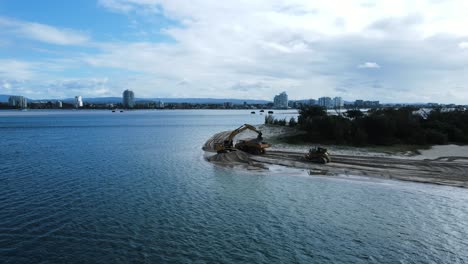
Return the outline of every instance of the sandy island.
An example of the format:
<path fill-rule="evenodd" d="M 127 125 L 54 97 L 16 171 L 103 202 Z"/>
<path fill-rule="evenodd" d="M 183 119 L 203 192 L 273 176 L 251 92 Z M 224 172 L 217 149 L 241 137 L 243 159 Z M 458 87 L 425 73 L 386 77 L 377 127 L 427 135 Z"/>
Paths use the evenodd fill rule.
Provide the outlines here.
<path fill-rule="evenodd" d="M 311 175 L 338 176 L 363 176 L 426 183 L 446 185 L 468 188 L 468 146 L 444 145 L 416 151 L 398 150 L 391 148 L 360 148 L 336 146 L 327 146 L 332 156 L 332 162 L 325 165 L 313 163 L 304 159 L 304 155 L 312 145 L 292 145 L 281 143 L 278 137 L 282 135 L 290 135 L 298 131 L 285 127 L 267 126 L 263 125 L 259 127 L 263 132 L 265 140 L 273 144 L 272 148 L 268 149 L 265 155 L 253 155 L 240 151 L 218 154 L 214 150 L 214 143 L 223 141 L 231 131 L 220 132 L 208 139 L 203 148 L 206 152 L 206 159 L 215 164 L 225 166 L 236 166 L 252 169 L 268 170 L 270 165 L 278 165 L 305 170 Z M 236 139 L 252 137 L 248 132 L 240 135 Z"/>

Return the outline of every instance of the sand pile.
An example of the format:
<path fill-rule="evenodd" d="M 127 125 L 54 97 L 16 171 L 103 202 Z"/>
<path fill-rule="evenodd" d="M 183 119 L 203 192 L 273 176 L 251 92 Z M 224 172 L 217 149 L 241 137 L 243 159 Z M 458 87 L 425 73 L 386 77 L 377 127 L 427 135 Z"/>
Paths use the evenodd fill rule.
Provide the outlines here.
<path fill-rule="evenodd" d="M 210 156 L 206 154 L 206 159 L 210 162 L 217 163 L 215 164 L 226 166 L 235 166 L 239 165 L 244 166 L 248 169 L 265 169 L 265 166 L 261 164 L 252 161 L 251 156 L 247 153 L 239 150 L 225 153 L 221 153 Z M 215 143 L 222 143 L 228 138 L 232 131 L 225 131 L 216 134 L 206 141 L 202 148 L 205 152 L 216 152 L 215 147 Z"/>
<path fill-rule="evenodd" d="M 220 153 L 208 158 L 209 162 L 226 163 L 230 163 L 228 164 L 237 163 L 242 163 L 251 164 L 252 162 L 250 159 L 249 154 L 246 153 L 242 151 L 232 151 L 234 152 Z"/>
<path fill-rule="evenodd" d="M 229 131 L 224 131 L 216 134 L 206 141 L 202 148 L 204 151 L 211 152 L 216 152 L 215 147 L 215 143 L 221 143 L 221 144 L 226 140 L 227 140 L 230 135 L 233 131 Z M 257 134 L 251 131 L 247 130 L 235 136 L 236 141 L 237 140 L 244 139 L 256 138 Z"/>
<path fill-rule="evenodd" d="M 208 161 L 221 166 L 234 167 L 241 167 L 250 170 L 268 170 L 269 168 L 264 164 L 260 162 L 256 162 L 251 159 L 252 158 L 251 154 L 238 150 L 236 151 L 216 154 L 210 157 L 205 157 Z"/>
<path fill-rule="evenodd" d="M 216 152 L 215 147 L 215 143 L 223 143 L 229 136 L 232 131 L 223 131 L 225 132 L 221 132 L 214 135 L 209 139 L 206 142 L 203 146 L 202 149 L 205 151 L 212 152 Z"/>

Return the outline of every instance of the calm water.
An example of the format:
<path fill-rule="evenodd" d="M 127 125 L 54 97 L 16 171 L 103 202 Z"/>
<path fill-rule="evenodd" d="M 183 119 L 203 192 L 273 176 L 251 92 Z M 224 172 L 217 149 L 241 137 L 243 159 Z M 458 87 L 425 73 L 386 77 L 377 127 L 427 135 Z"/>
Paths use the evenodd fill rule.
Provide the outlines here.
<path fill-rule="evenodd" d="M 468 263 L 468 189 L 388 181 L 352 180 L 311 176 L 280 170 L 268 173 L 231 170 L 214 166 L 204 161 L 201 146 L 215 132 L 231 129 L 244 123 L 261 124 L 264 116 L 251 115 L 249 111 L 142 111 L 120 113 L 75 111 L 65 112 L 31 112 L 0 112 L 0 263 L 159 263 L 163 262 L 238 263 Z"/>

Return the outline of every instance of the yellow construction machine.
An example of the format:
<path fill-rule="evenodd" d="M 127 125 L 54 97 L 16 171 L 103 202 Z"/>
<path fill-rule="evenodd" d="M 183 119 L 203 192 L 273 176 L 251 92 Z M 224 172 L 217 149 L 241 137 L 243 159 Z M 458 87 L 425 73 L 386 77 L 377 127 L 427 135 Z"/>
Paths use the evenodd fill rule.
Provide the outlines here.
<path fill-rule="evenodd" d="M 331 158 L 329 153 L 327 149 L 320 147 L 314 147 L 316 148 L 311 148 L 307 154 L 305 154 L 304 158 L 309 161 L 315 162 L 319 163 L 324 164 L 331 162 Z"/>
<path fill-rule="evenodd" d="M 265 153 L 265 149 L 271 146 L 269 143 L 263 142 L 262 132 L 258 130 L 253 126 L 248 124 L 244 124 L 230 133 L 228 137 L 221 143 L 215 143 L 215 150 L 219 153 L 224 153 L 232 151 L 240 150 L 248 153 L 257 155 Z M 235 145 L 233 143 L 234 137 L 239 134 L 246 130 L 250 130 L 255 132 L 259 135 L 256 138 L 239 140 Z"/>

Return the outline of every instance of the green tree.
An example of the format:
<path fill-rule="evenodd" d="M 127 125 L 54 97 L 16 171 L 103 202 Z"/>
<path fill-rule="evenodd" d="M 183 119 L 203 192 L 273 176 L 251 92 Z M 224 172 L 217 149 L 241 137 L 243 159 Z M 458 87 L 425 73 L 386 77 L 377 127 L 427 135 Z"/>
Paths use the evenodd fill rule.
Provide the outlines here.
<path fill-rule="evenodd" d="M 297 124 L 297 122 L 295 118 L 294 117 L 290 117 L 292 118 L 289 120 L 289 126 L 291 127 L 295 127 Z"/>
<path fill-rule="evenodd" d="M 345 116 L 351 119 L 353 119 L 360 118 L 364 116 L 364 113 L 362 111 L 358 110 L 349 110 L 343 114 L 345 115 Z"/>

